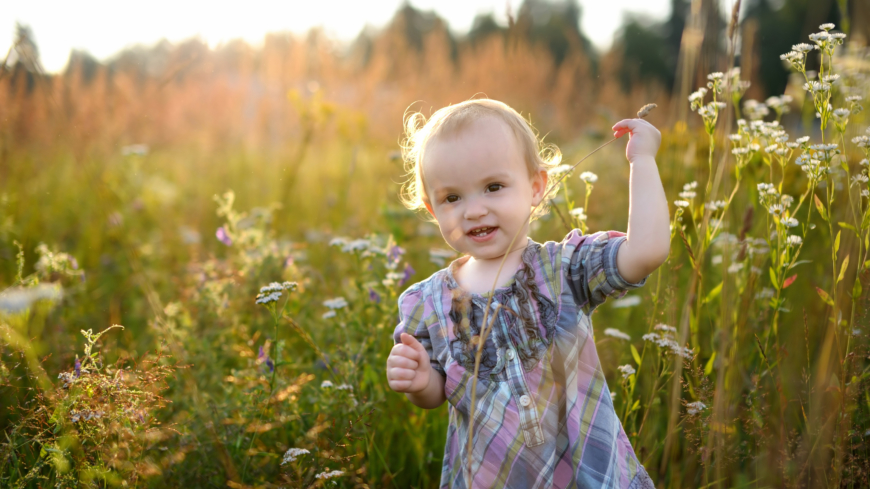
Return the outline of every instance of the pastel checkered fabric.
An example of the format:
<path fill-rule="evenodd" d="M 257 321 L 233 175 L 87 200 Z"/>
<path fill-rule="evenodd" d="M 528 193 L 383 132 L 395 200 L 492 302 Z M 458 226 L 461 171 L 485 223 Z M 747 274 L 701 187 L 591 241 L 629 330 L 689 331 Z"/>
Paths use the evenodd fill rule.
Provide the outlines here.
<path fill-rule="evenodd" d="M 406 290 L 399 299 L 400 321 L 393 335 L 397 343 L 402 331 L 414 336 L 425 346 L 434 368 L 445 377 L 445 393 L 448 400 L 449 422 L 440 487 L 453 489 L 476 488 L 654 488 L 653 483 L 638 460 L 616 414 L 595 347 L 589 314 L 608 297 L 622 297 L 627 290 L 645 285 L 646 277 L 637 283 L 627 283 L 617 272 L 616 254 L 626 235 L 615 231 L 583 235 L 573 230 L 562 242 L 529 243 L 523 255 L 523 262 L 510 284 L 494 291 L 487 322 L 492 325 L 488 335 L 480 336 L 488 295 L 467 294 L 457 284 L 452 271 L 465 257 Z M 481 338 L 485 338 L 475 397 L 471 472 L 467 471 L 467 446 L 474 368 L 474 355 Z"/>

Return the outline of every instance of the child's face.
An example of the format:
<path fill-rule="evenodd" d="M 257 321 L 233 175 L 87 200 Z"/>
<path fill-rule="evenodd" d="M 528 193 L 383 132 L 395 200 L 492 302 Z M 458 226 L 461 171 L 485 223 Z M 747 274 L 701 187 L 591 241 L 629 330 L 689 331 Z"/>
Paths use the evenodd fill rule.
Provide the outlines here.
<path fill-rule="evenodd" d="M 472 122 L 455 134 L 441 137 L 429 143 L 423 159 L 423 176 L 427 198 L 426 207 L 437 220 L 443 237 L 452 248 L 480 260 L 499 258 L 504 255 L 515 234 L 519 233 L 513 248 L 525 246 L 528 229 L 528 220 L 531 209 L 542 200 L 547 182 L 547 173 L 543 169 L 531 177 L 516 138 L 506 123 L 494 117 L 485 117 Z"/>

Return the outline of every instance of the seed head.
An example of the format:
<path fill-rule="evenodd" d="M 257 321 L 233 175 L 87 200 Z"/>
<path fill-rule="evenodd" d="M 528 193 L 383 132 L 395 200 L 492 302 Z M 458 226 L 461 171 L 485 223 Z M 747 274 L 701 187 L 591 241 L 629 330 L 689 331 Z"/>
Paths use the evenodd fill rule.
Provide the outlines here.
<path fill-rule="evenodd" d="M 656 108 L 657 108 L 657 104 L 651 103 L 643 106 L 637 113 L 637 117 L 642 119 L 646 117 L 650 112 Z"/>

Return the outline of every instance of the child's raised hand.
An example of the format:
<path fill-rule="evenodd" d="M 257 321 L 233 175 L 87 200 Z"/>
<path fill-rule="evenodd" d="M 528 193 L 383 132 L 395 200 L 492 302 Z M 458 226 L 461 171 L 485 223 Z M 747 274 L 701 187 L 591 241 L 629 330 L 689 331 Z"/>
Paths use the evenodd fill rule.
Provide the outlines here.
<path fill-rule="evenodd" d="M 401 343 L 395 344 L 387 360 L 387 377 L 390 388 L 396 392 L 413 393 L 421 392 L 428 386 L 430 378 L 430 362 L 428 354 L 422 344 L 414 337 L 406 333 L 401 333 Z"/>
<path fill-rule="evenodd" d="M 619 138 L 628 132 L 630 135 L 630 139 L 626 147 L 626 156 L 629 162 L 633 162 L 639 157 L 648 156 L 654 158 L 659 148 L 661 140 L 661 133 L 650 123 L 642 119 L 626 119 L 619 122 L 612 127 L 615 138 Z"/>

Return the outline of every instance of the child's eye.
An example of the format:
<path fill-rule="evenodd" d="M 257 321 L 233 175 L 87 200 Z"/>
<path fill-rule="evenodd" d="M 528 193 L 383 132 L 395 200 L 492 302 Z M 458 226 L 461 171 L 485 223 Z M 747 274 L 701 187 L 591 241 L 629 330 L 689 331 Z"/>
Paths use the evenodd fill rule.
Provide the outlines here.
<path fill-rule="evenodd" d="M 445 199 L 446 202 L 451 203 L 458 201 L 459 197 L 456 195 L 450 194 L 452 195 L 448 195 Z"/>
<path fill-rule="evenodd" d="M 490 192 L 495 192 L 499 190 L 504 187 L 502 184 L 494 183 L 496 184 L 491 184 L 487 186 L 487 191 Z"/>

